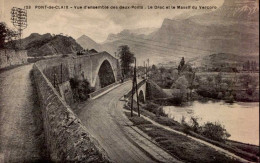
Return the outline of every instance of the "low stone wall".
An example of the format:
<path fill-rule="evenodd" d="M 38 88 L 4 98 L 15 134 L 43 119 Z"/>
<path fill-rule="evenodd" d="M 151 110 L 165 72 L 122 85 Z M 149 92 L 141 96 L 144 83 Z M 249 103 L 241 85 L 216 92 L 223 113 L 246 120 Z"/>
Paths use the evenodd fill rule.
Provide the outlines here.
<path fill-rule="evenodd" d="M 94 139 L 90 136 L 81 122 L 71 110 L 69 106 L 65 103 L 43 73 L 36 62 L 33 67 L 33 72 L 38 93 L 39 99 L 41 106 L 44 126 L 44 130 L 46 142 L 51 161 L 58 162 L 110 162 L 105 152 Z"/>
<path fill-rule="evenodd" d="M 142 85 L 146 83 L 146 80 L 143 80 L 137 84 L 137 88 L 139 89 Z M 124 95 L 124 98 L 130 98 L 132 94 L 132 88 L 128 93 Z"/>
<path fill-rule="evenodd" d="M 10 67 L 8 66 L 18 65 L 22 64 L 27 63 L 27 51 L 25 50 L 21 50 L 17 51 L 10 49 L 1 49 L 0 52 L 0 69 L 3 68 Z"/>
<path fill-rule="evenodd" d="M 89 98 L 92 98 L 102 93 L 115 86 L 119 83 L 117 82 L 115 83 L 113 83 L 109 85 L 94 92 L 89 94 Z"/>

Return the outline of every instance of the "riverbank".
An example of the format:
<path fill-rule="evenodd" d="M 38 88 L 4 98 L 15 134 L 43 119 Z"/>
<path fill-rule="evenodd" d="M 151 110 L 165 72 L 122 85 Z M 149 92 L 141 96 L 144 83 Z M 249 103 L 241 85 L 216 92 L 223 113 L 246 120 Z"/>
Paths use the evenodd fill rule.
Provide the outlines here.
<path fill-rule="evenodd" d="M 171 140 L 175 140 L 175 142 L 177 142 L 181 141 L 186 142 L 186 144 L 192 144 L 197 147 L 196 148 L 200 149 L 204 147 L 202 147 L 198 146 L 189 141 L 184 138 L 175 138 L 175 135 L 170 134 L 168 130 L 167 132 L 162 130 L 155 127 L 150 127 L 155 131 L 153 132 L 149 129 L 147 130 L 145 126 L 146 125 L 142 126 L 142 122 L 143 120 L 139 118 L 135 118 L 137 122 L 135 122 L 137 126 L 138 127 L 157 141 L 161 146 L 174 155 L 178 157 L 178 153 L 175 153 L 177 149 L 183 150 L 187 152 L 185 155 L 189 157 L 189 158 L 184 157 L 186 158 L 180 158 L 188 161 L 189 159 L 191 157 L 196 160 L 204 159 L 203 163 L 205 160 L 210 159 L 210 154 L 208 155 L 203 155 L 203 158 L 198 156 L 194 156 L 194 152 L 189 152 L 188 148 L 193 148 L 189 146 L 185 146 L 185 143 L 181 146 L 174 144 L 174 141 L 170 146 L 167 144 L 171 142 Z M 209 143 L 222 148 L 230 152 L 247 160 L 257 162 L 259 159 L 259 146 L 257 146 L 231 141 L 220 142 L 209 139 L 192 131 L 190 131 L 187 133 L 193 137 L 200 139 Z M 185 127 L 181 124 L 178 122 L 163 115 L 159 108 L 153 107 L 150 106 L 149 112 L 145 109 L 145 105 L 143 105 L 140 110 L 141 110 L 141 114 L 162 125 L 166 126 L 183 133 L 185 131 Z M 124 108 L 129 110 L 129 109 L 128 105 Z M 157 129 L 158 130 L 159 134 L 151 134 L 153 133 L 157 133 Z M 134 107 L 136 111 L 136 103 Z M 172 135 L 174 139 L 171 139 Z M 221 162 L 225 160 L 220 160 L 220 162 Z M 136 121 L 134 120 L 132 119 L 132 121 Z M 180 141 L 176 141 L 178 139 Z M 163 142 L 167 142 L 166 144 Z M 173 148 L 175 147 L 178 149 Z M 140 123 L 140 125 L 137 124 Z M 148 122 L 143 122 L 146 123 Z M 165 136 L 162 135 L 167 135 Z"/>
<path fill-rule="evenodd" d="M 259 103 L 250 103 L 238 102 L 230 104 L 223 101 L 209 101 L 205 102 L 197 101 L 193 101 L 195 102 L 190 102 L 185 105 L 181 106 L 163 106 L 163 110 L 166 115 L 170 118 L 181 123 L 184 116 L 186 122 L 192 124 L 192 118 L 197 120 L 199 126 L 204 126 L 208 121 L 213 123 L 218 122 L 225 126 L 225 128 L 231 136 L 227 139 L 250 144 L 259 145 Z"/>

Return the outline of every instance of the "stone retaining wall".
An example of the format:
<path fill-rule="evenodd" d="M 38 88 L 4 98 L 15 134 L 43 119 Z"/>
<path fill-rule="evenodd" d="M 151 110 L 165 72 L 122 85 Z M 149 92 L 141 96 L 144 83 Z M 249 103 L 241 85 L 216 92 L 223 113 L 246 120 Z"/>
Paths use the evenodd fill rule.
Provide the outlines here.
<path fill-rule="evenodd" d="M 0 69 L 3 68 L 10 67 L 8 66 L 18 65 L 22 64 L 27 63 L 27 51 L 25 50 L 21 50 L 17 51 L 10 49 L 1 49 L 0 52 Z"/>
<path fill-rule="evenodd" d="M 33 72 L 34 76 L 40 103 L 41 105 L 42 113 L 44 124 L 44 130 L 46 142 L 49 154 L 52 161 L 57 162 L 110 162 L 105 152 L 99 145 L 95 139 L 90 136 L 86 129 L 81 122 L 66 103 L 62 99 L 52 85 L 48 80 L 39 67 L 41 67 L 36 63 L 33 67 Z"/>

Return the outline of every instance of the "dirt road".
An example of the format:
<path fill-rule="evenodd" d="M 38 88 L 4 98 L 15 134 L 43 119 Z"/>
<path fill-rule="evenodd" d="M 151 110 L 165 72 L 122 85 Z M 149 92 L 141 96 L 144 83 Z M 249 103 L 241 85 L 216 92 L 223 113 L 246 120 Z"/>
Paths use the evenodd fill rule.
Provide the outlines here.
<path fill-rule="evenodd" d="M 124 127 L 130 127 L 125 125 L 122 107 L 123 102 L 119 102 L 120 97 L 125 93 L 131 88 L 131 81 L 123 85 L 118 87 L 110 92 L 96 99 L 83 104 L 78 108 L 82 108 L 76 112 L 84 124 L 89 132 L 95 137 L 108 154 L 111 159 L 116 162 L 122 162 L 126 163 L 127 162 L 131 163 L 140 162 L 154 162 L 147 154 L 135 145 L 124 131 Z"/>
<path fill-rule="evenodd" d="M 30 79 L 30 70 L 32 69 L 32 65 L 25 65 L 9 70 L 0 73 L 0 162 L 33 162 L 37 161 L 42 160 L 42 153 L 41 144 L 42 138 L 39 132 L 39 128 L 36 124 L 36 119 L 35 114 L 38 108 L 34 105 L 34 99 L 35 95 L 33 93 L 32 83 Z"/>

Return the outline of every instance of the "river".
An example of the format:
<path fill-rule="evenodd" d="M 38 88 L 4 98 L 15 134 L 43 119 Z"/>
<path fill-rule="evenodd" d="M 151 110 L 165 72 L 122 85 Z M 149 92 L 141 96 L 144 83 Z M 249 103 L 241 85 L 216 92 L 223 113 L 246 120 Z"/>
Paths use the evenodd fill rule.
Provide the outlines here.
<path fill-rule="evenodd" d="M 224 102 L 215 102 L 211 101 L 203 103 L 196 101 L 189 104 L 191 105 L 179 107 L 173 106 L 164 106 L 163 109 L 166 114 L 171 118 L 172 118 L 180 123 L 183 115 L 185 117 L 185 121 L 189 122 L 191 116 L 195 116 L 195 117 L 199 118 L 199 122 L 201 125 L 207 122 L 219 122 L 224 125 L 226 129 L 232 136 L 228 139 L 250 144 L 259 145 L 259 102 L 249 103 L 238 102 L 232 104 L 228 104 Z"/>

